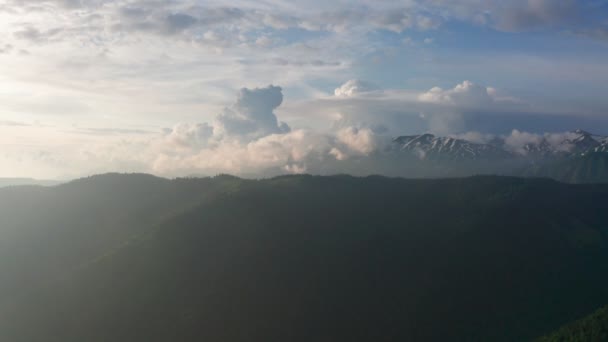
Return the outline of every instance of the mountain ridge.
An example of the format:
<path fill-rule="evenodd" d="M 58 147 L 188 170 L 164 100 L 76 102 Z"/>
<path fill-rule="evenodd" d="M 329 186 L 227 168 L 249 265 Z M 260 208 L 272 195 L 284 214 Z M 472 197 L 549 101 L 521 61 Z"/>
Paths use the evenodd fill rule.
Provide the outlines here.
<path fill-rule="evenodd" d="M 587 153 L 604 151 L 608 150 L 608 136 L 596 135 L 580 129 L 577 129 L 569 132 L 558 140 L 550 142 L 545 136 L 538 141 L 524 144 L 520 153 L 508 148 L 507 139 L 498 136 L 487 142 L 474 142 L 463 138 L 448 136 L 441 137 L 428 133 L 398 137 L 392 140 L 401 150 L 417 152 L 424 152 L 420 155 L 423 160 L 428 154 L 437 155 L 444 154 L 462 158 L 470 158 L 475 159 L 479 157 L 486 158 L 512 158 L 541 157 L 561 155 L 567 156 L 582 155 Z"/>

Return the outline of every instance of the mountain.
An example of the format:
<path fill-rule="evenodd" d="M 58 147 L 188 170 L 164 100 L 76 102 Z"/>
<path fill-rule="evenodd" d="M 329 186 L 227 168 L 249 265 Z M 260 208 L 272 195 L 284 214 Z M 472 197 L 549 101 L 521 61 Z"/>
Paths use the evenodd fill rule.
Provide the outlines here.
<path fill-rule="evenodd" d="M 210 178 L 169 180 L 146 175 L 110 174 L 83 179 L 55 187 L 15 187 L 0 189 L 0 340 L 13 342 L 62 341 L 436 341 L 523 341 L 542 336 L 608 302 L 608 210 L 608 185 L 571 185 L 543 179 L 484 176 L 456 179 L 418 180 L 378 177 L 320 176 L 288 176 L 262 180 L 246 180 L 228 176 Z"/>
<path fill-rule="evenodd" d="M 402 136 L 395 139 L 393 143 L 397 144 L 400 150 L 412 153 L 420 157 L 420 159 L 432 159 L 451 160 L 455 161 L 460 160 L 474 160 L 485 159 L 508 158 L 513 157 L 513 154 L 491 144 L 480 144 L 450 137 L 437 137 L 431 134 L 421 134 L 423 135 L 406 136 Z"/>
<path fill-rule="evenodd" d="M 402 136 L 394 139 L 390 157 L 394 160 L 405 160 L 401 167 L 402 173 L 395 175 L 410 177 L 456 177 L 480 174 L 493 174 L 518 176 L 549 177 L 560 181 L 580 183 L 607 182 L 608 174 L 604 161 L 608 152 L 608 137 L 600 136 L 581 130 L 575 130 L 566 134 L 556 135 L 547 135 L 531 142 L 515 147 L 506 138 L 496 137 L 487 143 L 480 143 L 452 137 L 440 137 L 429 134 Z"/>
<path fill-rule="evenodd" d="M 565 326 L 553 333 L 542 337 L 537 340 L 537 342 L 570 342 L 583 341 L 600 342 L 608 340 L 608 307 L 603 307 L 589 315 Z"/>
<path fill-rule="evenodd" d="M 561 136 L 555 137 L 543 137 L 537 141 L 524 144 L 521 148 L 521 153 L 515 153 L 503 137 L 496 137 L 487 143 L 477 143 L 453 137 L 438 137 L 428 133 L 419 135 L 401 136 L 393 140 L 394 144 L 402 151 L 409 152 L 416 155 L 423 159 L 465 160 L 488 159 L 523 158 L 555 157 L 574 156 L 594 152 L 606 151 L 608 147 L 608 137 L 594 135 L 583 130 L 577 129 Z"/>
<path fill-rule="evenodd" d="M 608 153 L 604 152 L 588 152 L 583 155 L 566 158 L 552 162 L 531 166 L 524 170 L 522 176 L 539 177 L 549 177 L 560 181 L 572 183 L 608 183 Z"/>

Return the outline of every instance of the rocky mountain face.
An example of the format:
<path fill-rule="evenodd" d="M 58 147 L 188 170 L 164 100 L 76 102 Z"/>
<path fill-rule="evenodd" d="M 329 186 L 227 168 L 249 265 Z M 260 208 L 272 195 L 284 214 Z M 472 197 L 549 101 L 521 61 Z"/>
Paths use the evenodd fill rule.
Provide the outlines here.
<path fill-rule="evenodd" d="M 469 160 L 508 158 L 513 156 L 513 154 L 493 144 L 482 144 L 471 142 L 466 140 L 449 137 L 438 137 L 431 134 L 424 134 L 420 135 L 406 136 L 397 137 L 394 141 L 400 151 L 412 153 L 421 159 Z"/>
<path fill-rule="evenodd" d="M 478 174 L 494 174 L 553 178 L 561 181 L 579 183 L 604 182 L 608 181 L 608 137 L 597 135 L 581 130 L 576 130 L 563 134 L 549 134 L 523 142 L 503 137 L 496 137 L 484 143 L 453 137 L 442 137 L 431 134 L 401 136 L 393 140 L 392 157 L 408 160 L 403 176 L 414 177 L 451 177 Z"/>
<path fill-rule="evenodd" d="M 421 159 L 464 160 L 483 160 L 513 158 L 535 159 L 540 158 L 559 158 L 586 155 L 595 152 L 608 152 L 608 137 L 595 135 L 579 129 L 559 136 L 547 136 L 537 141 L 525 143 L 517 147 L 512 146 L 508 140 L 501 137 L 497 137 L 486 143 L 479 143 L 452 137 L 441 137 L 426 133 L 421 135 L 401 136 L 393 140 L 398 150 L 402 152 L 409 152 Z"/>

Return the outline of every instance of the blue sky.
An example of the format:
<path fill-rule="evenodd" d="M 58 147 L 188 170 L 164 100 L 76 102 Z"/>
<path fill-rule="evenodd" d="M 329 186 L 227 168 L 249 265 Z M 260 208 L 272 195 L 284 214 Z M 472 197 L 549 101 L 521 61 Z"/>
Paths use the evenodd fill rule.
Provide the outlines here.
<path fill-rule="evenodd" d="M 242 172 L 276 166 L 297 172 L 306 168 L 299 160 L 310 153 L 346 156 L 369 153 L 380 140 L 400 135 L 427 132 L 444 135 L 471 133 L 507 135 L 515 130 L 541 134 L 581 128 L 608 135 L 608 1 L 502 0 L 309 1 L 97 0 L 0 0 L 0 176 L 30 176 L 42 178 L 64 178 L 105 171 L 138 171 L 169 175 L 193 173 Z"/>

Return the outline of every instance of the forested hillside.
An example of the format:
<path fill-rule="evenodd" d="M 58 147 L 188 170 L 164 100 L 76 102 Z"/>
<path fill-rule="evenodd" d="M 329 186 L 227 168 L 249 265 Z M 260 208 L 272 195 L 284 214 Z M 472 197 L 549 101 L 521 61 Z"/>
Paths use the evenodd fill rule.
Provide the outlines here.
<path fill-rule="evenodd" d="M 58 341 L 518 341 L 535 339 L 608 303 L 608 185 L 568 185 L 549 180 L 491 177 L 438 180 L 411 180 L 394 178 L 337 176 L 331 177 L 293 176 L 256 181 L 224 176 L 212 178 L 168 180 L 145 175 L 112 175 L 87 178 L 56 187 L 19 187 L 0 190 L 0 340 L 17 342 Z"/>
<path fill-rule="evenodd" d="M 589 315 L 565 326 L 553 333 L 538 339 L 538 342 L 579 342 L 583 341 L 596 342 L 608 341 L 608 307 L 603 307 Z"/>

